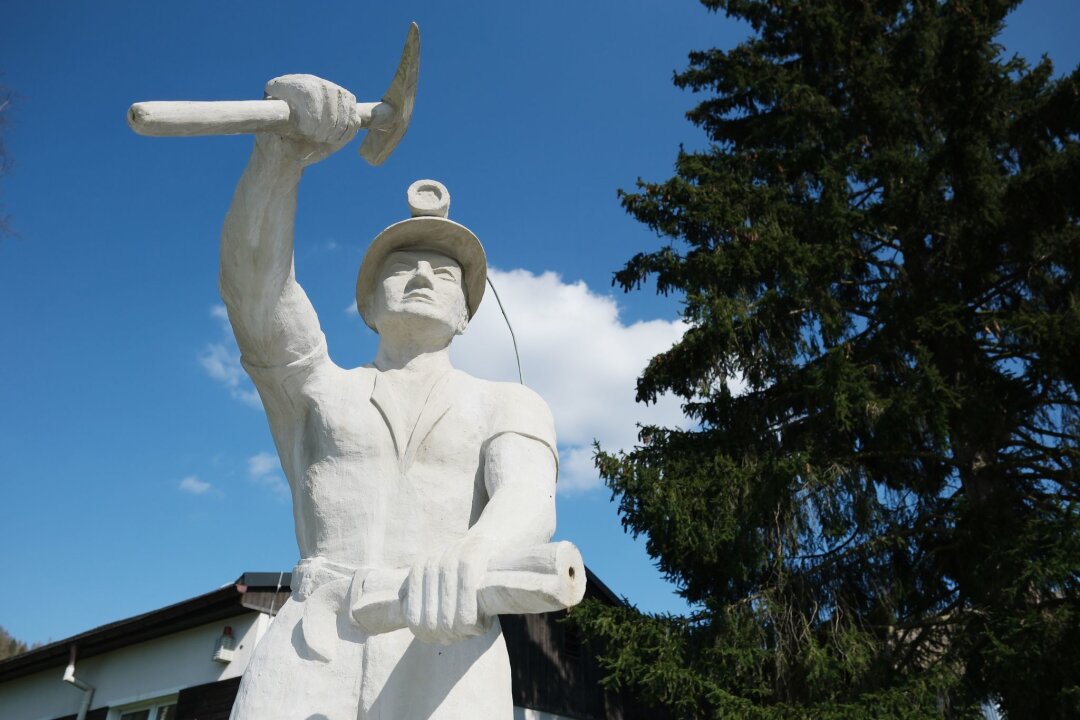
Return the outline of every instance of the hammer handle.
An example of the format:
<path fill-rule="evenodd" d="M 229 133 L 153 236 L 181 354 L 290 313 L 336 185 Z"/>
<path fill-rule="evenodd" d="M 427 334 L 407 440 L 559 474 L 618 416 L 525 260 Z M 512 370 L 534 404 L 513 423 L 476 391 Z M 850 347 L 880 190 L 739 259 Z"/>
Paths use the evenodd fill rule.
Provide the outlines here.
<path fill-rule="evenodd" d="M 227 135 L 266 132 L 281 132 L 288 128 L 290 111 L 287 102 L 268 99 L 249 101 L 215 101 L 203 102 L 181 101 L 156 101 L 135 103 L 130 107 L 127 117 L 129 126 L 138 134 L 149 136 L 184 136 Z"/>
<path fill-rule="evenodd" d="M 194 136 L 247 134 L 265 132 L 285 133 L 289 131 L 290 110 L 286 101 L 271 99 L 247 101 L 155 101 L 135 103 L 128 109 L 127 120 L 132 130 L 143 136 Z M 394 109 L 387 102 L 375 103 L 356 103 L 353 119 L 356 127 L 379 129 L 394 122 Z"/>

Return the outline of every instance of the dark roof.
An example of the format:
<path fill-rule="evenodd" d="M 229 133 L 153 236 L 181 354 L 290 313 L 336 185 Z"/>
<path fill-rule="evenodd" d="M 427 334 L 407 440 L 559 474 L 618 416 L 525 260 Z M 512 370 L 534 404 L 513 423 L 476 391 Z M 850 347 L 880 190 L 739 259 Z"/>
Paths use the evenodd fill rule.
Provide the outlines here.
<path fill-rule="evenodd" d="M 238 580 L 219 589 L 172 605 L 98 627 L 80 634 L 36 648 L 25 653 L 0 661 L 0 682 L 66 664 L 71 646 L 77 646 L 80 659 L 108 652 L 116 649 L 260 609 L 267 595 L 289 592 L 290 573 L 245 573 Z"/>
<path fill-rule="evenodd" d="M 587 581 L 586 589 L 587 597 L 594 593 L 610 605 L 630 605 L 625 599 L 618 596 L 604 583 L 586 566 L 585 568 Z"/>

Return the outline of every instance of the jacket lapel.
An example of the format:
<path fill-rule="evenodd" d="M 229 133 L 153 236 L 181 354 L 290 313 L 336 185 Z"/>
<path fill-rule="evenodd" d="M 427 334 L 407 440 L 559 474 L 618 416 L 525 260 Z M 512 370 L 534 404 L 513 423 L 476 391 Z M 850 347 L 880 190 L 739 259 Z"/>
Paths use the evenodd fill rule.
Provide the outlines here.
<path fill-rule="evenodd" d="M 400 415 L 394 411 L 398 404 L 395 393 L 389 383 L 380 381 L 380 373 L 376 371 L 373 387 L 370 398 L 371 402 L 377 407 L 390 433 L 399 462 L 402 458 L 408 434 Z"/>
<path fill-rule="evenodd" d="M 417 420 L 408 441 L 403 460 L 403 467 L 406 471 L 411 465 L 418 449 L 437 423 L 443 418 L 451 407 L 454 396 L 449 381 L 456 371 L 450 369 L 437 380 L 432 387 Z"/>
<path fill-rule="evenodd" d="M 454 370 L 450 369 L 436 380 L 429 392 L 413 428 L 407 427 L 407 419 L 402 416 L 399 410 L 400 404 L 390 382 L 380 382 L 380 375 L 376 373 L 370 399 L 379 411 L 391 435 L 399 462 L 403 470 L 407 470 L 413 461 L 417 450 L 435 426 L 449 410 L 452 405 L 454 394 L 448 386 L 450 377 L 454 374 Z"/>

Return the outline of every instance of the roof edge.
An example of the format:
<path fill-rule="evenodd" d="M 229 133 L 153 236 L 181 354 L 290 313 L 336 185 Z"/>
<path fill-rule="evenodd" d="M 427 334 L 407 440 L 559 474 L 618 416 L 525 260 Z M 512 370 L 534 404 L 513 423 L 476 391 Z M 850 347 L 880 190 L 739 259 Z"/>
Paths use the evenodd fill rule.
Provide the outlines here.
<path fill-rule="evenodd" d="M 218 620 L 249 612 L 241 603 L 244 591 L 234 582 L 216 590 L 171 605 L 97 627 L 76 635 L 38 647 L 0 662 L 0 682 L 16 678 L 66 664 L 72 646 L 79 647 L 79 658 L 90 657 Z"/>

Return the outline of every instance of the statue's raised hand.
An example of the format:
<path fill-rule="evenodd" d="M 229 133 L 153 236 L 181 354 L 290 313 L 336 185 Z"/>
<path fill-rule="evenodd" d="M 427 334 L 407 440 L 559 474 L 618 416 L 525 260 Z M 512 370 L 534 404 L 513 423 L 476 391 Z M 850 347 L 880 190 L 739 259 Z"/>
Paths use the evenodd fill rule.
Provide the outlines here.
<path fill-rule="evenodd" d="M 360 127 L 355 96 L 342 87 L 312 75 L 294 74 L 275 78 L 267 84 L 265 90 L 267 97 L 285 101 L 289 106 L 289 131 L 283 135 L 276 135 L 279 145 L 303 165 L 309 165 L 326 157 L 343 147 L 355 136 Z M 260 145 L 268 142 L 266 136 L 259 136 Z"/>

